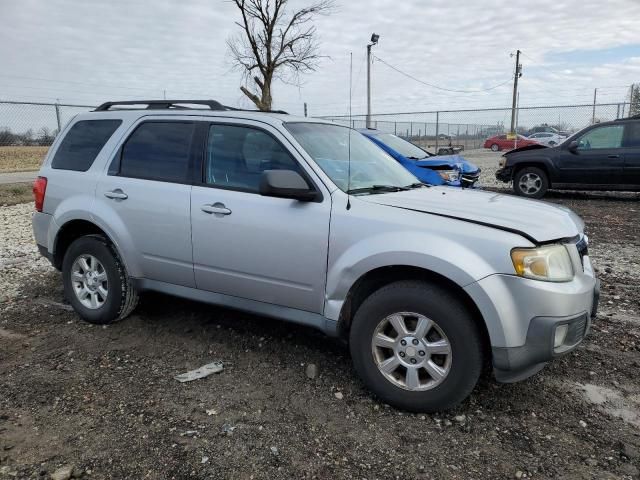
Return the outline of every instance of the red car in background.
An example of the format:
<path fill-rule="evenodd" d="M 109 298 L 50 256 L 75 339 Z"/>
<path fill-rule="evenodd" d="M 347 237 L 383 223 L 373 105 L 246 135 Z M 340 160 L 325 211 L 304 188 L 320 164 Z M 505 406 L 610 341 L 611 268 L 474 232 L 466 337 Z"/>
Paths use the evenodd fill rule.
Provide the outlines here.
<path fill-rule="evenodd" d="M 484 144 L 484 148 L 488 148 L 493 151 L 506 150 L 513 150 L 511 149 L 532 145 L 538 145 L 539 143 L 533 140 L 527 138 L 521 135 L 517 135 L 517 142 L 512 139 L 507 139 L 507 135 L 497 135 L 487 139 Z"/>

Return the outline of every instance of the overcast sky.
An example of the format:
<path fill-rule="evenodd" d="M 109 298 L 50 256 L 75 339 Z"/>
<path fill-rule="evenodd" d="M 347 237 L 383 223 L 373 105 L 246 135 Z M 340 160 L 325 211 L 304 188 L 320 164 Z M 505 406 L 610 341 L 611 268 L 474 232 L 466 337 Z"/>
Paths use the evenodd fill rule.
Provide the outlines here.
<path fill-rule="evenodd" d="M 509 53 L 522 49 L 521 105 L 592 103 L 594 87 L 601 102 L 621 102 L 628 97 L 629 84 L 640 81 L 640 0 L 510 0 L 337 0 L 335 12 L 316 21 L 323 59 L 316 72 L 303 77 L 301 86 L 274 84 L 274 107 L 301 114 L 303 101 L 308 103 L 311 115 L 345 114 L 348 110 L 349 74 L 349 53 L 353 51 L 353 113 L 364 113 L 366 106 L 365 46 L 373 31 L 381 36 L 373 54 L 395 67 L 429 83 L 448 89 L 482 90 L 507 81 L 506 85 L 487 92 L 466 94 L 447 92 L 420 84 L 375 60 L 372 67 L 374 112 L 387 112 L 510 106 L 514 62 Z M 64 101 L 92 105 L 113 99 L 161 98 L 165 89 L 167 97 L 213 98 L 230 105 L 249 107 L 250 103 L 239 90 L 240 74 L 233 70 L 224 40 L 239 29 L 234 23 L 239 14 L 232 3 L 222 0 L 0 0 L 0 100 Z M 304 4 L 305 0 L 293 0 L 292 6 Z"/>

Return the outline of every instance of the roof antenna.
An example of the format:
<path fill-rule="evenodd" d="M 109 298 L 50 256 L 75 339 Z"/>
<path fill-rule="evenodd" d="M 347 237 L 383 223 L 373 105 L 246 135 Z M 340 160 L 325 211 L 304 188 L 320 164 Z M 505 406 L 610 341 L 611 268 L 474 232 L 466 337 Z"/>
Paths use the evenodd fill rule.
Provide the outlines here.
<path fill-rule="evenodd" d="M 348 133 L 348 175 L 347 192 L 348 198 L 346 208 L 349 211 L 351 207 L 350 198 L 350 193 L 351 166 L 350 164 L 351 158 L 351 154 L 350 143 L 352 131 L 352 82 L 352 52 L 350 52 L 350 64 L 349 87 L 349 127 L 347 131 Z"/>

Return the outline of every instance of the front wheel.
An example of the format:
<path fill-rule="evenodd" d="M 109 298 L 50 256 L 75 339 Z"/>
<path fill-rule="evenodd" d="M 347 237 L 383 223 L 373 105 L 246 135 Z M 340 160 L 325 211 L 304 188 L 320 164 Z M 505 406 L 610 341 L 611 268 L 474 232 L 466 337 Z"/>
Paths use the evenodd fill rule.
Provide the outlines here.
<path fill-rule="evenodd" d="M 490 149 L 494 152 L 496 152 L 500 150 L 500 149 L 499 145 L 494 143 L 494 144 L 491 145 Z"/>
<path fill-rule="evenodd" d="M 125 318 L 136 306 L 138 297 L 113 246 L 104 237 L 97 235 L 87 235 L 79 238 L 72 242 L 65 254 L 62 267 L 62 273 L 65 296 L 79 315 L 86 321 L 96 324 L 107 324 Z"/>
<path fill-rule="evenodd" d="M 388 404 L 410 411 L 433 412 L 453 407 L 462 401 L 470 394 L 477 382 L 483 366 L 482 336 L 475 320 L 459 299 L 444 289 L 425 282 L 411 281 L 394 282 L 380 289 L 365 300 L 356 313 L 350 333 L 350 351 L 356 371 L 370 390 Z"/>
<path fill-rule="evenodd" d="M 535 167 L 525 167 L 516 172 L 513 181 L 513 186 L 515 193 L 521 196 L 538 199 L 543 197 L 549 186 L 549 182 L 547 174 L 542 169 Z"/>

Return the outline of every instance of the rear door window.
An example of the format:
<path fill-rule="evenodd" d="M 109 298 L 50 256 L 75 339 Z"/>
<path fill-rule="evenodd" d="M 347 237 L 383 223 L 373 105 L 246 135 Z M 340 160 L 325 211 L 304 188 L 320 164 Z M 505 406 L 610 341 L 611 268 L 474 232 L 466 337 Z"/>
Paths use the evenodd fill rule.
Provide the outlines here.
<path fill-rule="evenodd" d="M 179 183 L 189 183 L 189 159 L 196 125 L 192 122 L 151 121 L 140 124 L 127 140 L 122 149 L 119 172 L 120 176 Z"/>
<path fill-rule="evenodd" d="M 99 153 L 117 128 L 121 125 L 122 121 L 113 119 L 109 120 L 86 120 L 76 122 L 69 130 L 58 148 L 52 161 L 51 168 L 56 169 L 79 171 L 87 171 L 91 166 Z"/>

